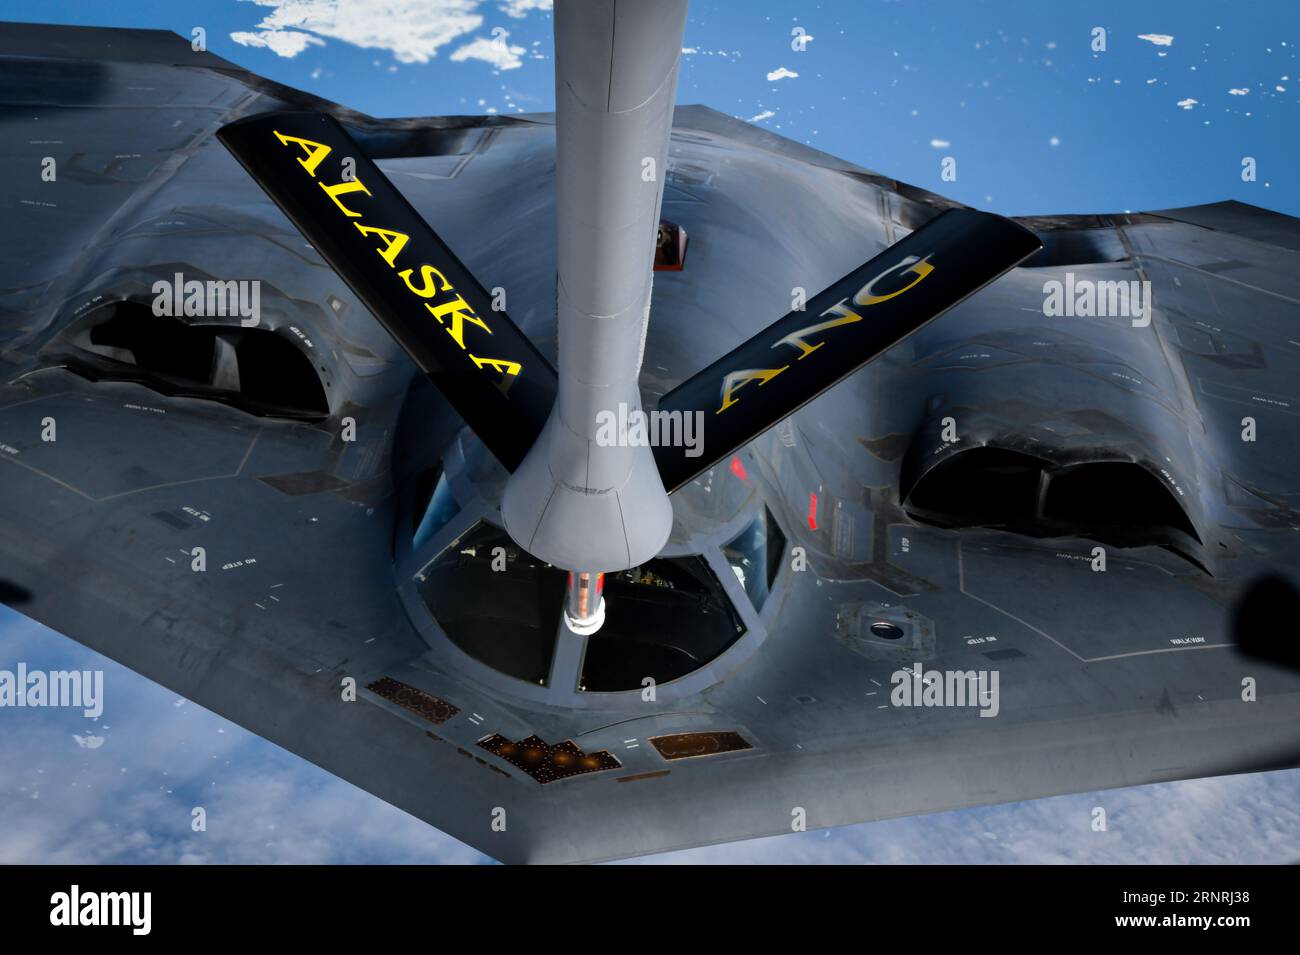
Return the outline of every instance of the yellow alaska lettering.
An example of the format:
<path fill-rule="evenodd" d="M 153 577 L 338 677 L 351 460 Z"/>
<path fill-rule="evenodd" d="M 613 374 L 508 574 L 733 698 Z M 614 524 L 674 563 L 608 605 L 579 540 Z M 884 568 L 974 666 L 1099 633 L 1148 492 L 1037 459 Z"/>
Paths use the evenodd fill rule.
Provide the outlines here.
<path fill-rule="evenodd" d="M 314 178 L 316 174 L 316 169 L 321 161 L 332 151 L 330 147 L 324 144 L 298 137 L 288 136 L 273 130 L 274 134 L 285 147 L 291 142 L 299 145 L 303 150 L 305 155 L 297 160 L 310 175 Z"/>
<path fill-rule="evenodd" d="M 453 339 L 464 350 L 464 325 L 467 320 L 491 334 L 491 329 L 473 311 L 471 307 L 458 294 L 455 300 L 436 306 L 425 303 L 425 308 L 430 311 Z M 448 315 L 452 316 L 450 327 L 446 326 L 443 318 Z"/>
<path fill-rule="evenodd" d="M 760 388 L 788 368 L 789 365 L 774 369 L 751 369 L 732 372 L 725 376 L 722 387 L 722 402 L 720 407 L 714 414 L 721 413 L 739 401 L 733 396 L 738 390 L 751 381 L 758 380 Z"/>
<path fill-rule="evenodd" d="M 909 255 L 896 265 L 883 271 L 860 289 L 853 298 L 855 304 L 861 306 L 871 306 L 891 299 L 911 289 L 926 277 L 935 269 L 929 262 L 929 254 L 923 259 Z M 916 278 L 907 285 L 891 293 L 876 295 L 873 291 L 874 285 L 886 276 L 897 271 L 901 274 L 915 273 Z"/>
<path fill-rule="evenodd" d="M 505 359 L 485 358 L 481 359 L 472 354 L 468 355 L 480 369 L 489 365 L 502 375 L 517 376 L 522 368 L 522 364 Z"/>
<path fill-rule="evenodd" d="M 433 298 L 438 291 L 448 291 L 452 289 L 451 284 L 439 270 L 430 265 L 425 264 L 420 267 L 422 287 L 417 289 L 412 283 L 410 277 L 414 270 L 408 268 L 398 273 L 409 289 L 415 294 L 423 298 Z M 435 289 L 433 279 L 435 275 L 440 285 Z"/>
<path fill-rule="evenodd" d="M 344 214 L 351 218 L 359 218 L 361 214 L 348 208 L 337 198 L 342 195 L 360 191 L 369 196 L 371 192 L 358 180 L 345 181 L 328 187 L 323 183 L 319 183 L 320 186 Z"/>
<path fill-rule="evenodd" d="M 390 267 L 395 267 L 395 259 L 409 241 L 409 236 L 401 232 L 363 225 L 362 223 L 352 223 L 364 235 L 379 235 L 385 242 L 383 249 L 377 248 L 376 250 Z M 410 270 L 407 270 L 405 274 L 409 274 Z"/>
<path fill-rule="evenodd" d="M 486 365 L 493 368 L 503 377 L 495 384 L 498 390 L 507 397 L 522 368 L 521 364 L 510 360 L 504 359 L 487 358 L 481 359 L 470 353 L 469 357 L 481 371 Z"/>
<path fill-rule="evenodd" d="M 417 269 L 407 268 L 397 272 L 409 291 L 422 299 L 434 299 L 441 293 L 449 293 L 455 297 L 440 304 L 425 303 L 425 307 L 480 371 L 490 369 L 502 377 L 495 385 L 506 396 L 523 369 L 522 363 L 506 358 L 480 357 L 468 352 L 465 340 L 466 325 L 471 324 L 492 335 L 492 329 L 457 292 L 442 271 L 432 265 L 420 264 L 418 281 L 413 279 Z M 397 260 L 409 244 L 411 236 L 406 233 L 353 221 L 361 236 L 380 240 L 374 249 L 391 269 L 396 269 Z M 329 145 L 272 131 L 283 146 L 297 145 L 303 153 L 296 161 L 315 179 L 319 165 L 333 151 Z M 329 185 L 318 181 L 320 187 L 343 214 L 350 219 L 361 219 L 363 215 L 345 204 L 342 197 L 360 192 L 367 196 L 372 195 L 359 179 Z"/>

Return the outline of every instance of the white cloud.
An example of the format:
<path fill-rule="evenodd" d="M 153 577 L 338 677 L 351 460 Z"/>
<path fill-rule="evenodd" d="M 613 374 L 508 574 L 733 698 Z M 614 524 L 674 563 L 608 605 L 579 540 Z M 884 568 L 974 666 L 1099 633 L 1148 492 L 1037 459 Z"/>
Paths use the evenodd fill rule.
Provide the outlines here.
<path fill-rule="evenodd" d="M 683 56 L 714 56 L 729 60 L 740 58 L 742 54 L 739 50 L 711 49 L 704 49 L 693 47 L 683 47 L 681 51 Z"/>
<path fill-rule="evenodd" d="M 552 10 L 554 0 L 507 0 L 498 8 L 509 16 L 517 19 L 525 17 L 527 13 L 534 10 L 548 12 Z"/>
<path fill-rule="evenodd" d="M 930 147 L 943 149 L 951 146 L 951 141 L 935 138 L 930 141 Z"/>
<path fill-rule="evenodd" d="M 1193 98 L 1188 97 L 1188 98 L 1179 101 L 1176 105 L 1186 110 L 1192 109 L 1199 101 Z"/>
<path fill-rule="evenodd" d="M 507 70 L 519 68 L 522 63 L 521 57 L 526 51 L 522 46 L 510 45 L 501 40 L 480 37 L 460 47 L 451 54 L 450 59 L 454 62 L 464 62 L 470 59 L 476 59 L 488 63 L 499 70 Z"/>
<path fill-rule="evenodd" d="M 776 81 L 785 78 L 796 78 L 799 74 L 782 66 L 776 70 L 766 73 L 767 81 Z"/>
<path fill-rule="evenodd" d="M 105 712 L 100 720 L 87 720 L 78 709 L 51 708 L 6 711 L 5 732 L 0 733 L 0 797 L 5 815 L 0 830 L 0 863 L 224 863 L 427 862 L 478 863 L 490 861 L 475 850 L 197 705 L 176 706 L 176 695 L 117 664 L 0 606 L 0 651 L 6 659 L 41 661 L 42 668 L 104 670 Z M 192 807 L 207 808 L 209 830 L 195 833 L 190 828 Z"/>
<path fill-rule="evenodd" d="M 751 123 L 759 122 L 771 118 L 775 116 L 775 112 L 771 110 L 765 110 L 749 118 L 747 121 Z"/>
<path fill-rule="evenodd" d="M 1170 35 L 1158 34 L 1144 34 L 1138 36 L 1138 39 L 1147 41 L 1157 46 L 1169 46 L 1173 44 L 1174 37 Z"/>
<path fill-rule="evenodd" d="M 1246 88 L 1232 88 L 1228 91 L 1230 95 L 1239 96 L 1243 96 L 1248 94 L 1249 90 Z"/>
<path fill-rule="evenodd" d="M 235 32 L 230 35 L 235 42 L 249 47 L 270 48 L 281 57 L 292 58 L 303 51 L 310 45 L 324 45 L 324 41 L 309 34 L 291 30 L 268 30 L 257 32 Z"/>
<path fill-rule="evenodd" d="M 294 57 L 309 45 L 333 39 L 364 48 L 386 50 L 401 63 L 427 63 L 441 47 L 480 28 L 484 18 L 477 12 L 483 0 L 369 0 L 365 4 L 344 0 L 239 0 L 270 9 L 253 31 L 232 32 L 231 38 L 242 45 L 269 48 L 281 56 Z M 510 16 L 521 17 L 531 10 L 550 10 L 551 0 L 509 0 L 500 8 Z M 471 58 L 484 59 L 476 54 L 465 54 L 458 62 Z"/>

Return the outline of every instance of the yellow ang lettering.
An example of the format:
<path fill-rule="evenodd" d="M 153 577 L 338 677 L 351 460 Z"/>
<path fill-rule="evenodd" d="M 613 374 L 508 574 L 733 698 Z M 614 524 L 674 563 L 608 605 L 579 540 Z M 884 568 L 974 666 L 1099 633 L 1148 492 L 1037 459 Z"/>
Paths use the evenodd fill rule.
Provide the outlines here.
<path fill-rule="evenodd" d="M 890 300 L 910 290 L 934 271 L 935 266 L 929 262 L 931 255 L 923 257 L 907 256 L 898 263 L 882 271 L 863 286 L 851 299 L 854 306 L 865 308 Z M 822 347 L 825 341 L 810 344 L 806 337 L 839 327 L 863 321 L 863 316 L 849 307 L 850 299 L 845 298 L 821 313 L 820 317 L 835 316 L 826 321 L 816 323 L 794 331 L 773 343 L 772 348 L 783 345 L 798 349 L 800 353 L 796 360 L 801 361 Z M 721 413 L 739 402 L 735 395 L 745 384 L 757 380 L 760 388 L 791 366 L 785 365 L 779 368 L 749 369 L 730 372 L 724 377 L 721 387 L 721 403 L 715 414 Z M 892 292 L 877 295 L 874 291 L 875 285 L 891 273 L 916 275 L 910 283 Z"/>

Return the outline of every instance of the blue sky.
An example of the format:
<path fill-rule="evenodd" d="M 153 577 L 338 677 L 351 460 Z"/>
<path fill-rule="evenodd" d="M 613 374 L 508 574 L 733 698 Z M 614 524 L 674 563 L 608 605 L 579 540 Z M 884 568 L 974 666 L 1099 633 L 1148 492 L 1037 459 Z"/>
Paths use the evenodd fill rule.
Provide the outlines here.
<path fill-rule="evenodd" d="M 1300 5 L 1290 0 L 1254 0 L 1247 16 L 1219 0 L 1100 0 L 1046 3 L 1023 0 L 846 0 L 821 2 L 692 0 L 678 102 L 702 103 L 745 119 L 762 116 L 758 124 L 890 176 L 1005 214 L 1028 214 L 1156 209 L 1233 198 L 1300 216 L 1300 183 L 1294 173 L 1300 149 Z M 546 0 L 191 0 L 0 0 L 0 19 L 169 29 L 188 37 L 202 26 L 211 51 L 271 78 L 380 117 L 551 110 L 554 102 L 551 21 Z M 520 52 L 494 64 L 478 57 L 499 28 L 509 32 L 504 45 Z M 958 160 L 957 182 L 940 181 L 940 159 L 949 154 Z M 1241 159 L 1257 160 L 1257 181 L 1241 181 Z M 793 51 L 791 30 L 800 27 L 814 39 Z M 1106 52 L 1092 51 L 1094 27 L 1106 29 Z M 767 80 L 783 68 L 799 76 Z"/>
<path fill-rule="evenodd" d="M 708 105 L 882 173 L 1007 215 L 1153 209 L 1233 198 L 1300 216 L 1300 61 L 1300 3 L 1256 2 L 1248 10 L 1206 1 L 1061 3 L 877 0 L 812 3 L 692 1 L 678 100 Z M 0 607 L 0 667 L 104 669 L 107 710 L 94 725 L 72 710 L 8 710 L 0 750 L 0 862 L 484 862 L 485 857 L 401 812 L 27 619 Z M 262 75 L 380 117 L 550 110 L 553 106 L 553 63 L 548 0 L 377 0 L 371 5 L 326 0 L 84 0 L 0 0 L 0 19 L 169 29 L 187 36 L 202 26 L 210 50 Z M 1300 770 L 1089 794 L 899 820 L 671 854 L 654 861 L 737 862 L 1292 862 L 1300 860 Z M 1091 831 L 1091 809 L 1100 804 L 1109 811 L 1109 832 Z M 209 809 L 208 832 L 189 831 L 193 805 Z M 957 182 L 940 181 L 940 159 L 957 158 Z M 1256 159 L 1257 181 L 1242 182 L 1241 160 Z M 1092 51 L 1094 27 L 1106 29 L 1106 52 Z M 812 37 L 802 52 L 791 47 L 795 27 Z M 510 32 L 503 47 L 490 42 L 496 27 Z"/>

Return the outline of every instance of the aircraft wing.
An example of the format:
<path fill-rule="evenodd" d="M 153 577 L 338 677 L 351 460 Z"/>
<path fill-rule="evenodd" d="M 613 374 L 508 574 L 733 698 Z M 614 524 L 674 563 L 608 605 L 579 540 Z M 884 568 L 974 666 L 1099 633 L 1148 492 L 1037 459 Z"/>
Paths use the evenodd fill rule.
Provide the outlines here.
<path fill-rule="evenodd" d="M 0 173 L 0 594 L 11 606 L 505 862 L 594 861 L 786 832 L 801 814 L 810 828 L 1088 790 L 1300 764 L 1300 675 L 1233 647 L 1232 606 L 1249 581 L 1299 567 L 1300 221 L 1234 202 L 1136 214 L 1021 218 L 1045 247 L 674 494 L 677 525 L 661 560 L 609 581 L 607 629 L 589 640 L 564 631 L 553 573 L 507 544 L 497 510 L 505 472 L 372 315 L 214 137 L 219 127 L 262 112 L 305 109 L 334 116 L 485 289 L 505 287 L 513 320 L 547 359 L 554 360 L 553 129 L 549 115 L 378 121 L 271 83 L 165 33 L 4 24 L 0 31 Z M 678 107 L 663 213 L 691 236 L 684 269 L 657 274 L 642 386 L 659 398 L 788 312 L 794 286 L 813 296 L 956 204 L 701 107 Z M 214 315 L 208 283 L 221 283 L 226 309 Z"/>

